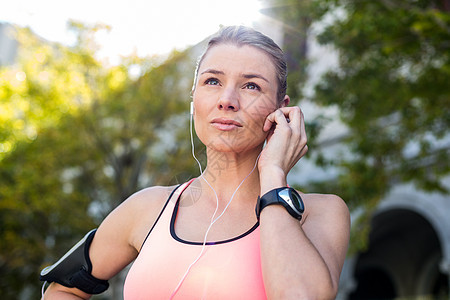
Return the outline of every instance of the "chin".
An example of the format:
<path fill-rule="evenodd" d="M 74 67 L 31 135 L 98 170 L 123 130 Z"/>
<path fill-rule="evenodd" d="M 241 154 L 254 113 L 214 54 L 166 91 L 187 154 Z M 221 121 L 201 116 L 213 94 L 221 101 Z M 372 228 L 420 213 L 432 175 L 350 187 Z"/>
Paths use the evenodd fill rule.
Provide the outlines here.
<path fill-rule="evenodd" d="M 239 153 L 251 150 L 257 148 L 261 148 L 264 142 L 264 138 L 262 139 L 258 139 L 254 137 L 249 137 L 229 138 L 229 136 L 221 135 L 223 136 L 218 136 L 214 139 L 207 142 L 209 143 L 204 143 L 207 147 L 215 151 L 222 152 L 228 152 Z"/>
<path fill-rule="evenodd" d="M 205 130 L 202 128 L 196 128 L 196 132 L 198 137 L 203 144 L 208 148 L 215 151 L 224 152 L 233 152 L 238 153 L 250 150 L 256 148 L 261 147 L 267 137 L 267 133 L 261 131 L 254 130 L 232 131 L 224 131 L 219 133 L 215 130 Z"/>

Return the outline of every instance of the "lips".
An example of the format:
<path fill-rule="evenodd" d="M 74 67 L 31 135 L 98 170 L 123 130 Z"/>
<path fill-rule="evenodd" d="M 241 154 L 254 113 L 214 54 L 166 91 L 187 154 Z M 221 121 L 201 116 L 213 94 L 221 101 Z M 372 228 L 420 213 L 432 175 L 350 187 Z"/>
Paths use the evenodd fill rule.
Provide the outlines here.
<path fill-rule="evenodd" d="M 211 121 L 211 125 L 217 129 L 221 130 L 226 131 L 237 129 L 237 128 L 242 127 L 242 124 L 237 121 L 231 119 L 221 118 L 216 118 Z"/>

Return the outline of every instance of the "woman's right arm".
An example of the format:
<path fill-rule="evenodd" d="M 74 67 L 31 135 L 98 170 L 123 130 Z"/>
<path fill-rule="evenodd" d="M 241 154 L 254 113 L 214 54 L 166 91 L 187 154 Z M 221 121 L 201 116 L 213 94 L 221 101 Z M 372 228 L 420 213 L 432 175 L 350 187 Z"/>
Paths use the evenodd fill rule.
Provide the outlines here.
<path fill-rule="evenodd" d="M 163 187 L 151 187 L 143 190 L 131 196 L 108 215 L 100 225 L 95 235 L 89 250 L 89 254 L 92 264 L 92 275 L 97 278 L 103 280 L 108 280 L 118 273 L 136 258 L 143 242 L 149 230 L 157 218 L 169 194 L 170 189 Z M 44 299 L 89 299 L 91 295 L 87 294 L 76 288 L 68 288 L 56 283 L 52 283 L 47 289 L 44 295 Z"/>

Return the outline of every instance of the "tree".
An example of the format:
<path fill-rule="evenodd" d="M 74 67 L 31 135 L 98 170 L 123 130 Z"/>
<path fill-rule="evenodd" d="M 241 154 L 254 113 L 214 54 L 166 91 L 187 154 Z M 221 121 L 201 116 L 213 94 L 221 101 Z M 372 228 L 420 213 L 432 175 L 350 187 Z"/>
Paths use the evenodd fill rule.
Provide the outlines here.
<path fill-rule="evenodd" d="M 97 226 L 106 214 L 134 192 L 147 185 L 177 183 L 194 174 L 196 165 L 182 158 L 189 154 L 189 142 L 185 127 L 188 120 L 189 91 L 193 74 L 186 75 L 185 70 L 193 70 L 194 61 L 188 52 L 173 52 L 167 59 L 128 57 L 118 66 L 106 66 L 96 59 L 95 33 L 105 26 L 87 26 L 73 21 L 70 25 L 78 40 L 72 48 L 43 41 L 25 29 L 19 29 L 17 38 L 20 43 L 19 62 L 13 66 L 0 69 L 2 83 L 0 89 L 0 226 L 0 266 L 2 299 L 30 298 L 39 293 L 38 272 L 63 254 L 90 229 Z M 139 75 L 133 75 L 132 70 L 141 70 Z M 179 172 L 180 177 L 174 177 L 174 170 Z"/>
<path fill-rule="evenodd" d="M 328 71 L 317 85 L 311 100 L 325 107 L 338 107 L 340 114 L 340 119 L 347 127 L 347 135 L 340 141 L 347 149 L 343 155 L 331 159 L 323 154 L 315 156 L 316 162 L 325 169 L 331 167 L 340 170 L 336 180 L 323 182 L 311 182 L 308 188 L 341 195 L 353 210 L 362 206 L 367 215 L 395 184 L 411 182 L 420 189 L 448 193 L 450 189 L 443 184 L 442 179 L 449 174 L 449 158 L 450 152 L 448 130 L 450 123 L 450 87 L 448 80 L 450 73 L 450 2 L 446 0 L 392 1 L 388 0 L 374 1 L 340 0 L 320 1 L 311 0 L 303 2 L 303 11 L 295 10 L 289 1 L 280 1 L 292 9 L 289 13 L 298 17 L 307 13 L 312 19 L 312 24 L 320 24 L 323 28 L 317 38 L 322 45 L 332 46 L 339 55 L 339 68 Z M 367 232 L 368 218 L 360 218 L 362 224 L 354 226 L 355 231 Z M 365 242 L 360 236 L 353 241 L 363 241 L 358 247 L 365 247 Z"/>
<path fill-rule="evenodd" d="M 337 1 L 327 9 L 337 6 L 344 7 L 346 16 L 324 30 L 318 39 L 323 43 L 332 43 L 340 53 L 340 69 L 329 72 L 316 90 L 317 101 L 326 105 L 338 105 L 341 111 L 341 117 L 350 130 L 345 142 L 357 158 L 343 159 L 340 165 L 343 172 L 337 183 L 354 205 L 374 206 L 392 186 L 401 182 L 412 182 L 421 189 L 448 193 L 449 189 L 442 184 L 442 178 L 449 173 L 448 129 L 450 125 L 450 113 L 446 108 L 450 103 L 450 87 L 447 82 L 450 77 L 450 22 L 449 1 L 431 1 L 384 1 L 372 2 L 350 1 Z"/>

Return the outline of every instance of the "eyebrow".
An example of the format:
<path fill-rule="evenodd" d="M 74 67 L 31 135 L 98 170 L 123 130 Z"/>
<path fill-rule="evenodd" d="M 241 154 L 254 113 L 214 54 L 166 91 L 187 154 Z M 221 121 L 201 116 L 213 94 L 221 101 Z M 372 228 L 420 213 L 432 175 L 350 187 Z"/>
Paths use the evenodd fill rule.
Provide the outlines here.
<path fill-rule="evenodd" d="M 267 82 L 268 84 L 269 82 L 266 78 L 261 75 L 257 74 L 244 74 L 241 76 L 247 79 L 258 78 L 263 80 Z"/>
<path fill-rule="evenodd" d="M 242 74 L 241 77 L 248 79 L 257 78 L 261 79 L 269 83 L 269 82 L 266 78 L 261 75 L 257 74 L 250 73 L 248 74 Z M 224 75 L 226 74 L 222 71 L 213 69 L 208 69 L 204 71 L 200 74 L 202 75 L 206 73 L 209 73 L 219 75 Z"/>
<path fill-rule="evenodd" d="M 225 75 L 226 74 L 222 71 L 217 70 L 213 69 L 208 69 L 204 71 L 200 74 L 202 75 L 206 73 L 217 74 L 221 75 Z"/>

